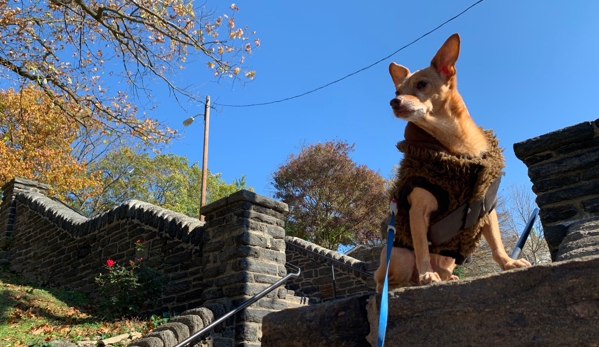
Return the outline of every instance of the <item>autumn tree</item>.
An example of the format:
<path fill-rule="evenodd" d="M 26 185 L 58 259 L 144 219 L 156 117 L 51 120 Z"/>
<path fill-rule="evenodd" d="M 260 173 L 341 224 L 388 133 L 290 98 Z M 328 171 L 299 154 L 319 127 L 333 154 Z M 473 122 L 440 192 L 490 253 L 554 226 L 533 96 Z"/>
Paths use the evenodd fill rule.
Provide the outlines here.
<path fill-rule="evenodd" d="M 382 176 L 363 165 L 356 164 L 349 156 L 355 146 L 342 141 L 331 141 L 303 147 L 297 155 L 291 154 L 272 176 L 272 184 L 276 190 L 274 197 L 280 199 L 289 205 L 290 211 L 285 227 L 287 235 L 299 237 L 336 251 L 339 245 L 374 244 L 380 242 L 380 223 L 384 219 L 388 206 L 387 196 L 385 192 L 386 181 Z"/>
<path fill-rule="evenodd" d="M 112 208 L 130 199 L 134 199 L 150 203 L 197 218 L 201 199 L 201 189 L 202 171 L 197 163 L 190 164 L 187 158 L 171 154 L 159 154 L 152 157 L 147 153 L 139 153 L 128 147 L 124 147 L 116 151 L 109 153 L 96 163 L 91 164 L 89 170 L 101 173 L 101 192 L 91 200 L 75 196 L 74 205 L 86 215 L 94 215 Z M 241 189 L 247 189 L 244 175 L 230 183 L 226 183 L 219 174 L 213 174 L 209 172 L 207 183 L 207 202 L 214 201 L 231 194 Z"/>
<path fill-rule="evenodd" d="M 54 105 L 48 96 L 35 87 L 26 87 L 17 93 L 14 89 L 0 90 L 0 186 L 15 177 L 20 177 L 40 181 L 51 185 L 54 194 L 63 199 L 73 191 L 82 192 L 82 198 L 87 199 L 92 197 L 96 194 L 99 187 L 99 176 L 95 174 L 88 174 L 86 163 L 78 160 L 73 154 L 71 146 L 79 136 L 80 126 L 64 117 L 62 110 Z M 63 100 L 69 108 L 76 107 Z"/>
<path fill-rule="evenodd" d="M 46 1 L 23 0 L 19 1 L 0 1 L 0 71 L 4 78 L 4 84 L 18 88 L 36 84 L 56 108 L 62 111 L 64 118 L 80 127 L 80 135 L 88 144 L 82 153 L 88 156 L 97 156 L 96 149 L 105 150 L 98 141 L 107 136 L 111 137 L 107 144 L 119 138 L 131 136 L 148 144 L 162 143 L 172 138 L 175 132 L 144 113 L 138 112 L 138 108 L 130 98 L 140 96 L 152 98 L 150 92 L 159 80 L 178 98 L 184 98 L 186 103 L 201 102 L 197 90 L 181 87 L 174 77 L 179 70 L 185 67 L 187 61 L 201 62 L 217 76 L 253 78 L 255 72 L 243 70 L 244 59 L 259 43 L 258 39 L 250 40 L 251 32 L 245 27 L 239 27 L 233 17 L 239 9 L 234 5 L 230 5 L 229 15 L 218 16 L 202 7 L 195 7 L 193 0 L 52 0 Z M 122 81 L 127 89 L 115 87 L 117 81 Z"/>

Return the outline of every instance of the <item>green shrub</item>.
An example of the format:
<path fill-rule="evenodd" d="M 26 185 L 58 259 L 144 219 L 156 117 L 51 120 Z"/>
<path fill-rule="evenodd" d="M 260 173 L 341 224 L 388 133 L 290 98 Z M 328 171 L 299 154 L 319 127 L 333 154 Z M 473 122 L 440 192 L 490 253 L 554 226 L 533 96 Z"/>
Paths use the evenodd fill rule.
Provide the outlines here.
<path fill-rule="evenodd" d="M 105 267 L 108 273 L 101 273 L 95 277 L 95 282 L 99 287 L 99 291 L 102 300 L 101 304 L 111 316 L 129 317 L 138 315 L 142 312 L 154 308 L 162 294 L 162 289 L 168 282 L 168 278 L 162 272 L 147 265 L 143 258 L 141 257 L 134 260 L 129 260 L 128 267 L 117 263 L 111 259 L 107 259 Z M 135 244 L 137 253 L 143 252 L 145 245 L 139 239 Z"/>

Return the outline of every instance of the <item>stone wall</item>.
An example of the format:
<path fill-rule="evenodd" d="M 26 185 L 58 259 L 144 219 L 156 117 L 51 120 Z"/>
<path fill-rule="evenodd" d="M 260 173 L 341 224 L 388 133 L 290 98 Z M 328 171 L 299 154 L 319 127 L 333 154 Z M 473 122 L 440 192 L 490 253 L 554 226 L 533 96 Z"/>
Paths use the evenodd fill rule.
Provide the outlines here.
<path fill-rule="evenodd" d="M 382 249 L 386 248 L 386 242 L 372 247 L 364 245 L 360 245 L 355 247 L 346 253 L 345 255 L 352 257 L 365 263 L 366 265 L 365 269 L 369 272 L 373 272 L 379 267 L 380 261 L 380 257 Z"/>
<path fill-rule="evenodd" d="M 163 270 L 170 280 L 155 311 L 178 313 L 201 306 L 231 309 L 276 281 L 286 274 L 283 220 L 287 205 L 243 190 L 202 208 L 207 221 L 204 226 L 199 220 L 145 203 L 132 200 L 92 219 L 87 219 L 60 203 L 44 195 L 48 187 L 32 181 L 16 179 L 2 187 L 4 198 L 0 208 L 0 241 L 3 248 L 3 257 L 9 260 L 11 270 L 41 284 L 63 287 L 94 294 L 94 277 L 105 269 L 106 260 L 110 259 L 122 264 L 141 256 L 147 262 L 157 261 L 164 266 Z M 239 313 L 224 326 L 214 338 L 214 344 L 220 346 L 260 346 L 261 320 L 267 313 L 289 307 L 285 289 L 281 288 Z M 146 244 L 145 255 L 136 254 L 134 245 L 138 239 Z"/>
<path fill-rule="evenodd" d="M 540 217 L 544 228 L 545 236 L 554 261 L 559 258 L 559 247 L 573 224 L 599 216 L 599 120 L 585 122 L 514 144 L 515 155 L 528 166 L 528 173 L 533 185 L 533 190 L 537 195 L 536 201 L 540 209 Z M 595 247 L 589 254 L 598 252 L 599 248 Z M 594 245 L 599 247 L 599 242 Z"/>
<path fill-rule="evenodd" d="M 342 298 L 357 294 L 373 293 L 375 288 L 373 276 L 367 269 L 369 264 L 348 256 L 319 246 L 295 237 L 286 237 L 287 248 L 287 262 L 300 267 L 302 272 L 299 278 L 288 281 L 286 287 L 297 294 L 309 297 L 312 302 L 326 301 L 336 298 Z M 335 286 L 333 286 L 333 270 L 335 277 Z"/>

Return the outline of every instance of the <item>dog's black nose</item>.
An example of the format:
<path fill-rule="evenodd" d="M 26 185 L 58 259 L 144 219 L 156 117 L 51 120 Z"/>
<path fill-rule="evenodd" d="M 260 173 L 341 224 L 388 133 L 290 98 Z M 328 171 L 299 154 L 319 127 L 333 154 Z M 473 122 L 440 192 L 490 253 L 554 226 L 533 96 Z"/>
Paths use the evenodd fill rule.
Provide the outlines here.
<path fill-rule="evenodd" d="M 397 98 L 393 98 L 390 102 L 390 106 L 394 109 L 398 109 L 399 108 L 401 103 L 399 99 Z"/>

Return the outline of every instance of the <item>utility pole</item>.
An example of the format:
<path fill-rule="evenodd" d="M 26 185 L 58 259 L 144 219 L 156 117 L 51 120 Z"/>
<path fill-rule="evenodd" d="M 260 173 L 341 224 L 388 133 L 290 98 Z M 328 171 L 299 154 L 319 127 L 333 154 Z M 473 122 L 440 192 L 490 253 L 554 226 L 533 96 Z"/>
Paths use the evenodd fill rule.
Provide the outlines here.
<path fill-rule="evenodd" d="M 205 218 L 202 214 L 202 208 L 206 203 L 207 180 L 208 146 L 209 128 L 210 106 L 210 98 L 207 94 L 206 99 L 204 117 L 205 124 L 204 129 L 204 136 L 203 159 L 202 171 L 201 194 L 201 198 L 199 210 L 199 217 L 202 222 Z M 192 124 L 197 116 L 200 116 L 200 113 L 186 119 L 182 124 L 186 127 Z"/>
<path fill-rule="evenodd" d="M 208 94 L 206 97 L 204 117 L 205 122 L 204 133 L 203 159 L 202 173 L 201 196 L 201 201 L 199 215 L 200 213 L 200 220 L 204 221 L 205 217 L 202 213 L 202 208 L 206 203 L 207 174 L 208 156 L 208 146 L 209 130 L 210 108 L 210 98 Z"/>

